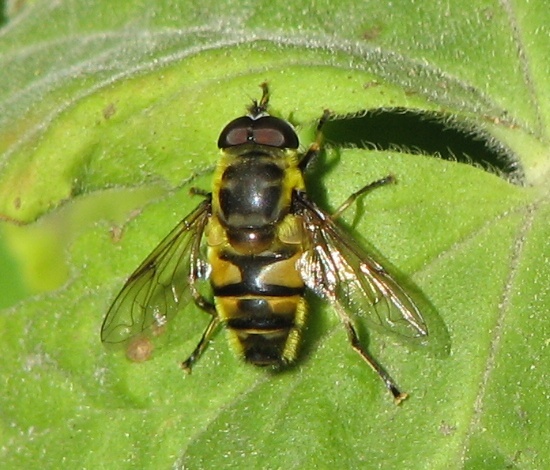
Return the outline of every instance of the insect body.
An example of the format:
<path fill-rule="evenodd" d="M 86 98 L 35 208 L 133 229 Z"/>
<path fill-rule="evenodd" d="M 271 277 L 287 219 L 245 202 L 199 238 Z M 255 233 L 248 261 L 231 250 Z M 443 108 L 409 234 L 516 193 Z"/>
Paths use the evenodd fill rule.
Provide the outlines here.
<path fill-rule="evenodd" d="M 405 398 L 390 377 L 361 346 L 352 319 L 358 315 L 367 315 L 378 324 L 398 334 L 409 337 L 423 337 L 428 333 L 423 320 L 413 302 L 384 269 L 335 224 L 334 219 L 360 195 L 376 187 L 393 182 L 391 176 L 369 184 L 355 193 L 331 216 L 319 208 L 307 195 L 303 176 L 308 164 L 319 152 L 323 125 L 330 115 L 326 111 L 319 123 L 317 139 L 305 153 L 300 153 L 297 134 L 289 123 L 267 113 L 269 95 L 267 85 L 263 84 L 263 97 L 249 108 L 249 114 L 231 121 L 221 132 L 218 142 L 222 154 L 215 171 L 212 193 L 203 193 L 204 199 L 161 243 L 131 276 L 113 303 L 103 323 L 101 336 L 104 343 L 145 349 L 147 357 L 150 344 L 179 310 L 191 300 L 210 315 L 210 321 L 195 350 L 182 366 L 189 371 L 220 324 L 224 324 L 245 361 L 258 365 L 284 366 L 295 360 L 306 319 L 307 307 L 304 295 L 307 287 L 332 304 L 342 319 L 352 346 L 380 376 L 397 401 Z M 197 286 L 206 277 L 210 281 L 213 300 L 202 294 Z M 206 245 L 206 260 L 202 255 L 202 245 Z"/>

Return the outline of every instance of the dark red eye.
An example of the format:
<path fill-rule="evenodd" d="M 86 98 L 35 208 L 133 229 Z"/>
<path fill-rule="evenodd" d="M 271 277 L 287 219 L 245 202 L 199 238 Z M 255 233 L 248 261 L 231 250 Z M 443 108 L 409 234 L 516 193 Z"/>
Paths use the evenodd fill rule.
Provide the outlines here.
<path fill-rule="evenodd" d="M 285 138 L 283 134 L 277 129 L 269 128 L 263 129 L 253 129 L 253 138 L 254 142 L 262 145 L 266 145 L 276 147 L 288 147 L 285 145 Z"/>
<path fill-rule="evenodd" d="M 221 143 L 221 136 L 218 145 L 221 148 L 232 146 L 240 145 L 250 141 L 250 137 L 252 134 L 250 128 L 238 126 L 239 127 L 226 128 L 226 133 L 224 137 L 224 145 L 220 145 Z"/>
<path fill-rule="evenodd" d="M 294 149 L 298 148 L 299 144 L 298 138 L 294 129 L 289 123 L 281 119 L 270 116 L 264 116 L 257 119 L 253 119 L 248 116 L 243 116 L 232 121 L 223 129 L 218 140 L 218 148 L 226 148 L 249 143 L 254 143 L 279 148 L 289 148 Z"/>

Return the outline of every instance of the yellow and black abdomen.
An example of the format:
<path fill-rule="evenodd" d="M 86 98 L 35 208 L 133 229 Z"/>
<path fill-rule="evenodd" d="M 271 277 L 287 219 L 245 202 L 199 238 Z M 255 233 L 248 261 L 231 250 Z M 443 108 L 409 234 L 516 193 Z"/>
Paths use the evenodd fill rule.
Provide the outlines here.
<path fill-rule="evenodd" d="M 304 297 L 305 286 L 296 265 L 303 252 L 303 244 L 301 234 L 301 220 L 290 213 L 292 191 L 296 188 L 295 179 L 297 170 L 281 152 L 278 159 L 259 151 L 238 155 L 229 165 L 220 165 L 217 177 L 218 187 L 214 194 L 213 213 L 207 229 L 208 259 L 211 269 L 210 281 L 213 289 L 217 314 L 226 326 L 236 345 L 246 360 L 256 365 L 282 365 L 294 360 L 301 332 L 305 321 L 306 307 Z"/>
<path fill-rule="evenodd" d="M 214 290 L 216 309 L 246 361 L 258 365 L 280 365 L 290 362 L 295 358 L 301 331 L 305 322 L 306 306 L 303 296 L 305 287 L 296 269 L 296 262 L 302 251 L 295 245 L 289 249 L 263 253 L 259 255 L 239 255 L 229 248 L 210 248 L 210 258 L 213 267 L 211 281 Z"/>

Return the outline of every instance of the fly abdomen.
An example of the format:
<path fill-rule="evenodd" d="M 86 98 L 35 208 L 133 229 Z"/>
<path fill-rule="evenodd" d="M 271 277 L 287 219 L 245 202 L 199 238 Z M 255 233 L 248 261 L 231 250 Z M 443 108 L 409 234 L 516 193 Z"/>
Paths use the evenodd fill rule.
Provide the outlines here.
<path fill-rule="evenodd" d="M 297 295 L 303 295 L 305 288 L 304 282 L 296 268 L 297 264 L 302 252 L 299 246 L 288 246 L 277 251 L 264 253 L 260 255 L 242 255 L 223 248 L 210 248 L 210 261 L 216 265 L 216 269 L 212 272 L 210 280 L 215 297 L 231 296 L 235 297 L 256 296 L 285 297 Z"/>
<path fill-rule="evenodd" d="M 281 303 L 280 299 L 268 298 L 242 298 L 237 300 L 235 316 L 227 321 L 227 326 L 235 330 L 241 330 L 253 332 L 264 332 L 277 331 L 291 328 L 294 326 L 295 302 L 286 298 Z M 279 307 L 276 314 L 272 308 Z M 282 303 L 283 308 L 279 308 Z"/>
<path fill-rule="evenodd" d="M 243 255 L 235 252 L 229 247 L 209 247 L 209 260 L 214 267 L 210 279 L 215 299 L 216 309 L 221 319 L 226 325 L 235 345 L 246 361 L 258 365 L 283 365 L 295 359 L 300 333 L 305 322 L 306 305 L 303 297 L 305 286 L 296 266 L 302 252 L 300 245 L 289 245 L 279 242 L 276 250 L 256 255 Z"/>
<path fill-rule="evenodd" d="M 266 366 L 271 365 L 278 366 L 286 364 L 294 360 L 296 354 L 298 342 L 305 318 L 305 303 L 303 297 L 298 296 L 290 297 L 264 297 L 260 298 L 250 297 L 246 298 L 226 297 L 216 299 L 218 305 L 228 317 L 226 325 L 238 348 L 246 361 L 259 366 Z"/>

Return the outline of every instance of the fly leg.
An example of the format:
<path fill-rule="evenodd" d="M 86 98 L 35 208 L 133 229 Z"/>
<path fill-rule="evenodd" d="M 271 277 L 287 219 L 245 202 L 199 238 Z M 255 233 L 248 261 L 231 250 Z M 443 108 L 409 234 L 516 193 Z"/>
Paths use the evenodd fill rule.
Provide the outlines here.
<path fill-rule="evenodd" d="M 322 129 L 332 114 L 328 109 L 326 109 L 320 119 L 316 129 L 316 137 L 315 141 L 311 144 L 307 152 L 303 156 L 299 163 L 299 167 L 302 172 L 304 172 L 311 161 L 315 159 L 321 150 L 323 146 L 323 142 L 324 138 L 323 134 Z"/>
<path fill-rule="evenodd" d="M 205 265 L 200 259 L 199 253 L 200 251 L 200 241 L 201 237 L 196 237 L 192 247 L 190 262 L 192 269 L 190 270 L 189 285 L 191 295 L 196 306 L 210 315 L 211 319 L 204 332 L 199 342 L 192 353 L 181 365 L 182 369 L 188 373 L 190 373 L 195 362 L 202 354 L 206 348 L 213 334 L 220 323 L 220 319 L 215 306 L 212 302 L 204 297 L 198 290 L 196 285 L 199 279 L 204 279 L 206 276 Z M 206 193 L 205 197 L 211 197 L 210 193 Z"/>
<path fill-rule="evenodd" d="M 190 373 L 195 362 L 202 354 L 206 348 L 213 334 L 220 323 L 220 319 L 217 315 L 213 315 L 211 319 L 194 351 L 192 353 L 181 365 L 182 368 L 185 372 Z"/>
<path fill-rule="evenodd" d="M 323 146 L 324 137 L 323 132 L 323 127 L 330 118 L 332 114 L 330 110 L 326 109 L 320 119 L 316 131 L 316 138 L 302 158 L 299 164 L 300 171 L 304 172 L 310 162 L 316 158 Z M 385 185 L 396 183 L 396 179 L 393 175 L 389 175 L 376 181 L 372 182 L 350 195 L 338 209 L 333 213 L 331 217 L 333 220 L 337 219 L 340 215 L 362 195 L 372 190 Z"/>
<path fill-rule="evenodd" d="M 201 196 L 207 199 L 210 198 L 211 198 L 211 192 L 209 191 L 204 190 L 200 188 L 195 187 L 191 187 L 189 191 L 191 195 L 196 195 Z"/>
<path fill-rule="evenodd" d="M 194 304 L 198 307 L 204 311 L 212 316 L 217 316 L 217 312 L 215 308 L 215 305 L 200 294 L 193 288 L 192 292 Z"/>
<path fill-rule="evenodd" d="M 345 314 L 341 313 L 342 318 L 352 347 L 371 368 L 376 372 L 392 395 L 396 404 L 400 403 L 407 398 L 407 394 L 400 391 L 396 384 L 386 371 L 372 358 L 360 342 L 357 332 L 350 319 Z M 332 221 L 336 219 L 357 200 L 357 198 L 372 190 L 385 185 L 395 183 L 396 179 L 392 174 L 370 183 L 349 196 L 344 202 L 331 216 Z"/>
<path fill-rule="evenodd" d="M 353 325 L 349 319 L 344 318 L 344 323 L 348 336 L 350 342 L 353 348 L 362 358 L 378 375 L 382 380 L 387 388 L 393 396 L 396 404 L 398 404 L 402 401 L 407 398 L 407 394 L 401 392 L 393 380 L 389 375 L 368 353 L 363 347 L 360 342 L 356 331 Z"/>
<path fill-rule="evenodd" d="M 389 175 L 385 177 L 370 183 L 360 189 L 349 196 L 344 202 L 331 216 L 332 220 L 336 219 L 358 199 L 359 197 L 368 192 L 379 187 L 389 184 L 393 184 L 397 182 L 397 181 L 393 175 Z"/>
<path fill-rule="evenodd" d="M 194 351 L 191 354 L 186 360 L 182 362 L 181 367 L 184 371 L 190 374 L 196 360 L 202 355 L 220 322 L 220 318 L 214 304 L 205 298 L 194 288 L 192 288 L 191 293 L 196 306 L 207 313 L 211 315 L 211 319 Z"/>
<path fill-rule="evenodd" d="M 190 374 L 193 366 L 196 361 L 202 354 L 208 345 L 212 336 L 220 323 L 220 319 L 217 312 L 214 304 L 208 300 L 198 292 L 194 285 L 197 274 L 194 270 L 190 285 L 194 303 L 202 310 L 211 315 L 211 319 L 204 332 L 198 344 L 192 353 L 181 365 L 182 369 L 186 372 Z"/>

